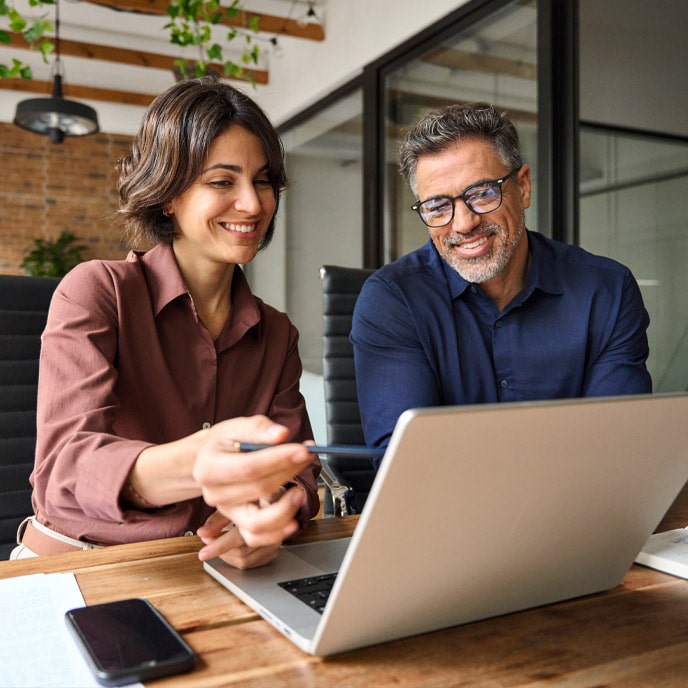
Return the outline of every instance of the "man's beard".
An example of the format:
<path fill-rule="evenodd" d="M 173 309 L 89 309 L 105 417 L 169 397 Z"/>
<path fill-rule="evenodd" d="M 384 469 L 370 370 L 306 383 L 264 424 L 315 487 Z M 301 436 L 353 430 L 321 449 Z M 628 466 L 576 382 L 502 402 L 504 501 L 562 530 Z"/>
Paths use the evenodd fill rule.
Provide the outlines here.
<path fill-rule="evenodd" d="M 450 266 L 466 281 L 479 284 L 493 279 L 504 270 L 513 256 L 525 230 L 525 217 L 523 217 L 515 235 L 511 237 L 503 227 L 495 223 L 483 225 L 468 235 L 453 234 L 441 240 L 443 250 L 442 255 Z M 488 254 L 474 258 L 465 258 L 456 254 L 452 247 L 464 243 L 469 243 L 483 236 L 487 237 L 494 236 L 492 249 Z"/>

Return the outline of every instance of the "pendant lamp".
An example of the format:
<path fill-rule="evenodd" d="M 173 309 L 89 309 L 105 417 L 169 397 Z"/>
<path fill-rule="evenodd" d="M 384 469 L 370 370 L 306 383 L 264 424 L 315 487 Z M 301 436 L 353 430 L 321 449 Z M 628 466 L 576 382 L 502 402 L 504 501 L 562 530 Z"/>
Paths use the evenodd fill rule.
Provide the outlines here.
<path fill-rule="evenodd" d="M 59 0 L 56 1 L 55 40 L 55 56 L 51 70 L 54 76 L 52 98 L 35 98 L 22 101 L 18 103 L 14 120 L 15 125 L 35 133 L 48 135 L 52 143 L 63 143 L 65 136 L 81 136 L 97 133 L 99 129 L 97 114 L 94 109 L 84 104 L 63 98 L 62 87 L 63 69 L 60 54 L 59 19 Z"/>
<path fill-rule="evenodd" d="M 308 0 L 308 9 L 306 13 L 301 17 L 297 20 L 297 24 L 302 28 L 310 24 L 319 24 L 320 21 L 315 11 L 314 6 L 314 0 Z"/>

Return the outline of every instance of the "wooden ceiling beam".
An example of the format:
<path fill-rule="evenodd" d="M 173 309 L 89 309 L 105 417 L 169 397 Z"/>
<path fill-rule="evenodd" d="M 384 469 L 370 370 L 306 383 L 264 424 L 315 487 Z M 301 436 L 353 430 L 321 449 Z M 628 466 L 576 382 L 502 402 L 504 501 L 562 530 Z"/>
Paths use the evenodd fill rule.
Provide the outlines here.
<path fill-rule="evenodd" d="M 230 19 L 224 19 L 221 23 L 225 25 L 240 28 L 249 26 L 249 22 L 255 17 L 258 18 L 260 32 L 318 41 L 324 40 L 325 36 L 323 27 L 319 22 L 309 23 L 302 26 L 296 20 L 284 17 L 249 11 L 242 11 L 238 16 Z M 90 3 L 119 10 L 159 15 L 167 15 L 168 0 L 86 0 Z"/>
<path fill-rule="evenodd" d="M 131 92 L 72 84 L 66 81 L 62 83 L 64 96 L 70 98 L 101 101 L 120 104 L 147 107 L 157 95 Z M 0 89 L 22 92 L 34 93 L 47 98 L 51 96 L 53 87 L 52 82 L 34 79 L 29 80 L 21 79 L 1 79 L 0 84 Z"/>
<path fill-rule="evenodd" d="M 60 38 L 60 54 L 70 56 L 149 68 L 155 68 L 168 71 L 174 71 L 174 66 L 175 57 L 168 55 L 81 42 Z M 268 84 L 268 71 L 253 69 L 245 69 L 244 74 L 241 80 L 249 80 L 251 76 L 256 83 Z M 30 46 L 21 34 L 10 34 L 10 46 L 22 50 L 29 50 Z M 223 65 L 215 63 L 208 65 L 219 73 L 223 74 Z"/>
<path fill-rule="evenodd" d="M 537 80 L 537 66 L 531 63 L 520 62 L 513 59 L 466 51 L 457 49 L 441 47 L 423 56 L 423 61 L 453 70 L 462 70 L 509 76 L 533 81 Z"/>

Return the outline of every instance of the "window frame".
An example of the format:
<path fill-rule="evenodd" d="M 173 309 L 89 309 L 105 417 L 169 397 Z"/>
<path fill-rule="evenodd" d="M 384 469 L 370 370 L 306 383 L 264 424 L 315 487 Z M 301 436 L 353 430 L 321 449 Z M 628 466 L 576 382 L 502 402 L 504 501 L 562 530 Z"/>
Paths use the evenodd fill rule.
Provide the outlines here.
<path fill-rule="evenodd" d="M 538 142 L 538 231 L 561 241 L 578 243 L 578 183 L 578 0 L 537 0 Z M 280 133 L 301 123 L 357 88 L 361 88 L 363 95 L 363 169 L 361 195 L 366 198 L 362 217 L 363 267 L 376 269 L 384 263 L 386 238 L 384 218 L 385 182 L 385 80 L 390 73 L 420 56 L 434 44 L 468 29 L 510 4 L 513 0 L 470 0 L 463 5 L 363 68 L 362 73 L 282 124 L 279 128 Z"/>

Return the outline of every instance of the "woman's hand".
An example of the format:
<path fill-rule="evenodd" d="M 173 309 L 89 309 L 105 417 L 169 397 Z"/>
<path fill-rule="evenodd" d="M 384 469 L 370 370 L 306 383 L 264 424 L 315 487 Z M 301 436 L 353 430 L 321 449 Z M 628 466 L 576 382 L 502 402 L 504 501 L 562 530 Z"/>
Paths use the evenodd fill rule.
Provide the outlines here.
<path fill-rule="evenodd" d="M 279 551 L 279 545 L 275 545 L 253 548 L 246 545 L 238 530 L 233 526 L 228 518 L 217 511 L 209 517 L 205 524 L 199 528 L 197 533 L 205 545 L 199 552 L 199 560 L 205 561 L 216 557 L 220 557 L 229 564 L 240 569 L 245 569 L 257 567 L 267 564 L 274 559 Z"/>
<path fill-rule="evenodd" d="M 201 559 L 220 555 L 228 562 L 243 568 L 265 563 L 274 557 L 283 540 L 296 532 L 299 526 L 295 516 L 304 503 L 305 491 L 297 485 L 285 491 L 284 486 L 314 459 L 302 444 L 285 444 L 254 452 L 239 453 L 234 445 L 237 441 L 276 444 L 288 440 L 288 429 L 262 416 L 248 418 L 235 418 L 215 425 L 210 430 L 196 460 L 192 474 L 201 486 L 205 502 L 217 508 L 221 515 L 213 516 L 198 532 L 207 545 L 201 551 Z M 219 532 L 231 521 L 233 528 L 224 533 Z"/>

